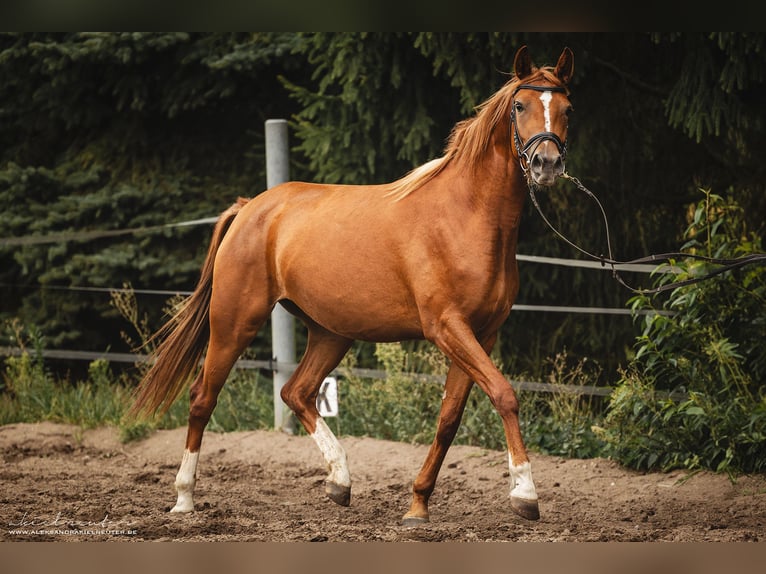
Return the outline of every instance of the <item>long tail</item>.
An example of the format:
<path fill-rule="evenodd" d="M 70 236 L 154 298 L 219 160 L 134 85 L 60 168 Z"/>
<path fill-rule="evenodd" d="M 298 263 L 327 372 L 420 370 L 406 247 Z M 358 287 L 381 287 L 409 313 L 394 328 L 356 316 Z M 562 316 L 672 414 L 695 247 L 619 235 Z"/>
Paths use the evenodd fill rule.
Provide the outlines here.
<path fill-rule="evenodd" d="M 134 396 L 134 402 L 128 413 L 131 417 L 146 418 L 158 411 L 165 413 L 195 374 L 209 339 L 209 308 L 212 292 L 213 272 L 216 255 L 226 233 L 237 214 L 249 200 L 244 198 L 238 198 L 237 202 L 221 214 L 215 226 L 209 249 L 201 270 L 201 276 L 194 291 L 183 303 L 173 317 L 150 338 L 149 342 L 161 341 L 155 353 L 154 362 L 137 387 Z"/>

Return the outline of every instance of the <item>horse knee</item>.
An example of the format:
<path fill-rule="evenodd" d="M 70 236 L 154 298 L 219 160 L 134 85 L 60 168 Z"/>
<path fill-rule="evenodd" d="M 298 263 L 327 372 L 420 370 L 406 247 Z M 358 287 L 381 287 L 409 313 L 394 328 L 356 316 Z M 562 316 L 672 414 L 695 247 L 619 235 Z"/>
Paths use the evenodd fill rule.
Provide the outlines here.
<path fill-rule="evenodd" d="M 504 420 L 508 417 L 518 417 L 519 411 L 519 403 L 514 390 L 509 386 L 494 396 L 490 396 L 491 401 L 499 414 Z"/>

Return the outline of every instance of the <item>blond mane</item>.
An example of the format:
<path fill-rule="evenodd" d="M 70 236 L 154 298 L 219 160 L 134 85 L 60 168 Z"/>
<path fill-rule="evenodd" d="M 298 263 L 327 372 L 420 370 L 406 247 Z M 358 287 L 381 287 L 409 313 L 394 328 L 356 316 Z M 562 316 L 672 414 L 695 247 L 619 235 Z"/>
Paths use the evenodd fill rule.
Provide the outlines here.
<path fill-rule="evenodd" d="M 443 156 L 432 160 L 414 169 L 400 179 L 390 184 L 390 188 L 386 195 L 393 197 L 397 201 L 403 199 L 437 176 L 451 163 L 459 162 L 463 168 L 474 172 L 489 148 L 493 133 L 497 126 L 509 117 L 514 93 L 521 80 L 514 77 L 484 102 L 475 108 L 476 115 L 459 122 L 454 126 L 448 139 Z M 524 83 L 548 82 L 561 87 L 561 81 L 555 76 L 553 67 L 533 68 L 532 74 L 524 78 Z"/>

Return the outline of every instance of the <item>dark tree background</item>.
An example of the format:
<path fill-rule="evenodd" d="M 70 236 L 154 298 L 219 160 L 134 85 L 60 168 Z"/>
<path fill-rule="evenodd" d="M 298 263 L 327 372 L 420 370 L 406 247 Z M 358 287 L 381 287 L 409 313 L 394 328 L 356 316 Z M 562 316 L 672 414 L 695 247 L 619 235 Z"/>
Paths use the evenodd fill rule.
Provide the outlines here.
<path fill-rule="evenodd" d="M 74 290 L 78 287 L 119 287 L 128 282 L 137 289 L 192 290 L 211 230 L 207 225 L 86 240 L 70 235 L 84 231 L 144 227 L 217 215 L 239 195 L 253 196 L 265 188 L 263 124 L 267 118 L 290 118 L 293 178 L 325 182 L 374 183 L 394 180 L 416 165 L 439 155 L 452 126 L 507 81 L 516 49 L 526 43 L 538 65 L 554 64 L 564 45 L 576 53 L 568 170 L 596 193 L 607 209 L 616 256 L 622 260 L 679 248 L 689 205 L 701 198 L 700 187 L 734 197 L 745 209 L 750 230 L 762 237 L 766 218 L 763 88 L 766 70 L 763 33 L 96 33 L 4 33 L 0 39 L 0 315 L 41 329 L 49 347 L 124 350 L 119 334 L 126 324 L 109 305 L 108 293 Z M 504 326 L 498 350 L 506 367 L 536 373 L 543 359 L 563 350 L 599 361 L 609 373 L 630 354 L 635 330 L 628 316 L 518 312 Z M 622 307 L 630 294 L 605 273 L 521 262 L 522 288 L 518 303 Z M 604 252 L 606 239 L 595 206 L 569 184 L 562 184 L 540 196 L 543 208 L 564 233 L 592 252 Z M 522 227 L 519 253 L 575 258 L 579 255 L 549 232 L 530 205 Z M 138 299 L 141 307 L 159 327 L 164 297 L 146 294 Z M 6 239 L 53 235 L 54 241 L 20 245 Z M 626 276 L 633 284 L 648 286 L 647 276 Z"/>

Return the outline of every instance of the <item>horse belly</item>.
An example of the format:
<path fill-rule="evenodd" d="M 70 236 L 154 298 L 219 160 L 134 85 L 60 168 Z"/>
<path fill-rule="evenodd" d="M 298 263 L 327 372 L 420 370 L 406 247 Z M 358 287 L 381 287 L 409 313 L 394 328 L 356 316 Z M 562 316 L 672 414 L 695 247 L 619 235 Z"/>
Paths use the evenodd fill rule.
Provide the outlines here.
<path fill-rule="evenodd" d="M 318 260 L 304 267 L 302 272 L 292 272 L 286 285 L 286 297 L 295 303 L 310 318 L 329 330 L 349 338 L 374 341 L 386 341 L 415 338 L 422 336 L 417 308 L 407 289 L 391 276 L 378 270 L 349 267 L 340 261 L 317 268 Z"/>
<path fill-rule="evenodd" d="M 305 314 L 329 330 L 350 338 L 366 340 L 393 340 L 418 337 L 421 332 L 417 307 L 408 287 L 401 278 L 403 274 L 398 270 L 396 257 L 377 240 L 361 233 L 351 234 L 335 234 L 327 229 L 317 232 L 304 228 L 303 233 L 284 251 L 279 263 L 282 270 L 282 285 L 285 297 L 298 305 Z"/>

